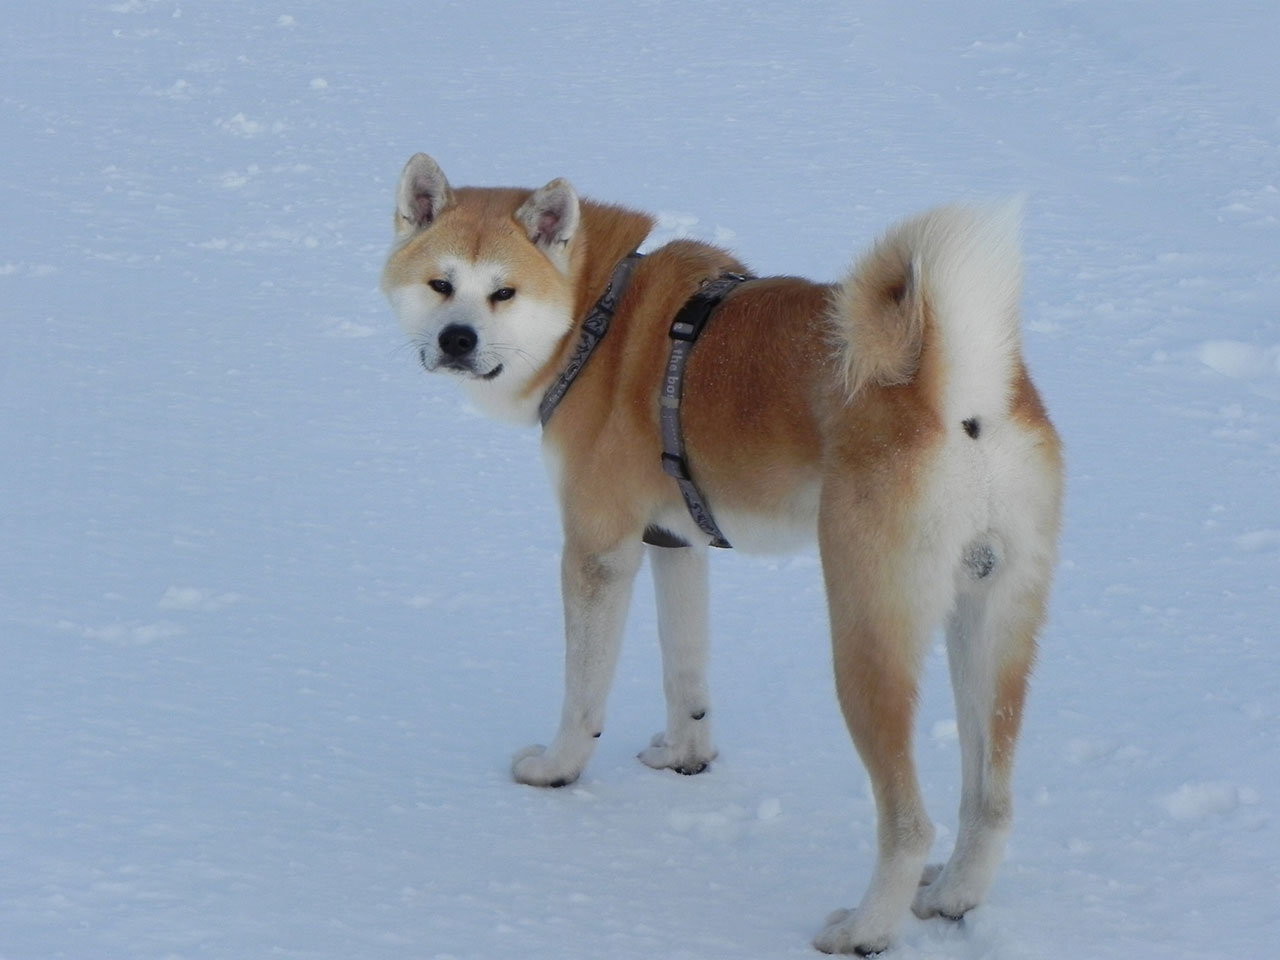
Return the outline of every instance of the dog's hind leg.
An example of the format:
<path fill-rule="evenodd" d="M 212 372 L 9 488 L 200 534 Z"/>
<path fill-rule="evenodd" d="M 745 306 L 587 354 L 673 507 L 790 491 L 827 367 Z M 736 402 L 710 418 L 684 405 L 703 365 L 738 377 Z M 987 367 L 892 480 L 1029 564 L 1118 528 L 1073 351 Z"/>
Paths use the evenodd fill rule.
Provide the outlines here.
<path fill-rule="evenodd" d="M 657 769 L 671 769 L 683 774 L 696 774 L 706 769 L 716 754 L 711 741 L 709 696 L 706 678 L 708 651 L 708 549 L 702 546 L 668 547 L 651 545 L 649 553 L 657 598 L 659 639 L 662 653 L 663 681 L 667 710 L 667 726 L 639 756 L 644 763 Z"/>
<path fill-rule="evenodd" d="M 513 776 L 521 783 L 539 786 L 564 786 L 576 780 L 593 752 L 596 738 L 602 733 L 606 698 L 615 671 L 632 584 L 642 556 L 641 543 L 636 537 L 605 553 L 589 552 L 566 541 L 562 561 L 562 579 L 566 640 L 564 700 L 559 730 L 549 747 L 531 746 L 517 753 L 513 759 Z"/>
<path fill-rule="evenodd" d="M 834 913 L 813 943 L 822 952 L 872 954 L 887 948 L 906 914 L 918 884 L 934 834 L 922 802 L 912 757 L 912 728 L 921 655 L 932 629 L 944 616 L 953 586 L 948 567 L 939 567 L 936 550 L 913 517 L 907 490 L 898 506 L 875 497 L 849 497 L 839 502 L 824 489 L 824 504 L 819 526 L 821 551 L 830 609 L 837 694 L 846 722 L 870 778 L 877 807 L 878 856 L 870 884 L 857 909 Z"/>
<path fill-rule="evenodd" d="M 997 869 L 1011 821 L 1011 770 L 1029 672 L 1034 655 L 1035 636 L 1043 618 L 1049 570 L 1028 570 L 1029 564 L 1015 556 L 1002 556 L 996 551 L 993 566 L 980 576 L 971 565 L 961 567 L 959 598 L 946 626 L 948 658 L 955 697 L 961 750 L 962 790 L 957 839 L 952 855 L 944 867 L 926 870 L 912 909 L 921 918 L 939 915 L 957 919 L 982 901 Z"/>

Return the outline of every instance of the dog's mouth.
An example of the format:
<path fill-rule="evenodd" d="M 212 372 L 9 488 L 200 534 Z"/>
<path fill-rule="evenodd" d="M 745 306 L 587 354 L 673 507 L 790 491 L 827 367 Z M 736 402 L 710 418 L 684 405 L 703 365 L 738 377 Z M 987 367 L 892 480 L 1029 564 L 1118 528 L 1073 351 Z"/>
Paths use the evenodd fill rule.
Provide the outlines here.
<path fill-rule="evenodd" d="M 431 373 L 443 371 L 482 381 L 491 381 L 497 378 L 504 370 L 504 365 L 501 361 L 487 371 L 477 370 L 470 358 L 460 358 L 438 357 L 432 360 L 425 349 L 419 352 L 419 357 L 421 364 L 426 371 Z"/>
<path fill-rule="evenodd" d="M 503 364 L 499 363 L 487 372 L 482 372 L 462 361 L 447 361 L 440 365 L 442 369 L 473 379 L 485 381 L 492 381 L 501 374 L 504 368 Z"/>

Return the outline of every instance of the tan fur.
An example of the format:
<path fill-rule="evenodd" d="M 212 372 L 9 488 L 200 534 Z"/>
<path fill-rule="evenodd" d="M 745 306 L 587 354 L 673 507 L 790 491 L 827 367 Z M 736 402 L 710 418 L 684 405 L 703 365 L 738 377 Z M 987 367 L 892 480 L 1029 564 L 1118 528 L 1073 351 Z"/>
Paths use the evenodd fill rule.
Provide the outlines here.
<path fill-rule="evenodd" d="M 913 907 L 920 916 L 964 913 L 985 891 L 1009 817 L 1008 777 L 1052 568 L 1061 492 L 1060 444 L 1016 347 L 1016 250 L 979 216 L 954 210 L 916 219 L 885 236 L 837 286 L 778 276 L 740 286 L 719 306 L 688 361 L 681 412 L 687 458 L 708 503 L 735 545 L 768 547 L 775 526 L 817 530 L 829 603 L 837 695 L 851 734 L 871 777 L 879 813 L 880 857 L 870 889 L 859 910 L 837 915 L 816 942 L 823 951 L 883 949 L 916 888 L 933 832 L 920 798 L 910 750 L 918 668 L 930 630 L 947 621 L 965 743 L 965 798 L 956 853 L 946 870 L 929 869 Z M 707 280 L 746 268 L 728 253 L 697 241 L 675 241 L 652 251 L 637 265 L 607 333 L 544 429 L 544 445 L 556 476 L 565 536 L 564 573 L 569 656 L 606 661 L 584 672 L 606 687 L 617 645 L 592 653 L 593 633 L 621 614 L 643 530 L 654 524 L 700 544 L 707 541 L 689 519 L 676 484 L 661 470 L 658 395 L 670 347 L 667 328 L 683 303 Z M 395 246 L 383 277 L 387 291 L 428 281 L 444 256 L 502 264 L 524 295 L 563 305 L 575 325 L 520 389 L 530 398 L 539 397 L 575 349 L 577 325 L 604 289 L 616 263 L 641 243 L 654 222 L 644 214 L 584 201 L 563 274 L 532 243 L 514 214 L 532 195 L 529 190 L 449 188 L 439 175 L 439 191 L 449 199 L 434 221 Z M 602 719 L 603 691 L 587 697 L 569 689 L 557 743 L 517 754 L 517 777 L 529 783 L 564 783 L 576 776 Z M 967 572 L 961 558 L 975 542 L 996 559 L 994 574 Z M 992 270 L 990 321 L 971 299 L 986 289 Z M 959 321 L 936 312 L 957 303 L 977 311 Z M 973 355 L 973 330 L 994 355 Z M 968 399 L 963 384 L 981 386 Z"/>
<path fill-rule="evenodd" d="M 909 251 L 901 244 L 883 244 L 875 247 L 852 268 L 845 283 L 836 288 L 832 302 L 832 317 L 861 317 L 864 322 L 846 327 L 841 323 L 835 344 L 847 393 L 853 397 L 869 384 L 888 386 L 907 382 L 915 372 L 923 335 L 923 313 L 920 293 Z"/>
<path fill-rule="evenodd" d="M 449 256 L 473 260 L 488 260 L 509 265 L 511 274 L 518 276 L 533 295 L 548 297 L 562 296 L 563 279 L 529 243 L 511 216 L 515 208 L 529 196 L 530 190 L 461 188 L 453 192 L 452 203 L 440 213 L 430 230 L 413 233 L 393 250 L 384 272 L 383 285 L 388 288 L 426 280 L 437 273 L 436 267 L 441 258 Z"/>

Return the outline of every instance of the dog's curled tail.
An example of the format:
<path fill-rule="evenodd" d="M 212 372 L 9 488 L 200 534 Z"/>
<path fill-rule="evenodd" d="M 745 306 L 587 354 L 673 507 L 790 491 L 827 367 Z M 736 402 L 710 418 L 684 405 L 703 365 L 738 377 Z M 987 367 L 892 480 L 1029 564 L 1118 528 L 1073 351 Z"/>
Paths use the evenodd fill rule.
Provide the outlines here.
<path fill-rule="evenodd" d="M 1019 198 L 994 206 L 947 206 L 898 223 L 855 265 L 833 295 L 831 306 L 840 366 L 849 398 L 871 384 L 887 386 L 909 382 L 916 375 L 924 349 L 940 349 L 944 376 L 943 409 L 949 409 L 962 398 L 967 406 L 987 407 L 982 395 L 994 392 L 1003 397 L 1011 382 L 1018 353 L 1018 301 L 1021 283 L 1020 228 L 1023 202 Z"/>

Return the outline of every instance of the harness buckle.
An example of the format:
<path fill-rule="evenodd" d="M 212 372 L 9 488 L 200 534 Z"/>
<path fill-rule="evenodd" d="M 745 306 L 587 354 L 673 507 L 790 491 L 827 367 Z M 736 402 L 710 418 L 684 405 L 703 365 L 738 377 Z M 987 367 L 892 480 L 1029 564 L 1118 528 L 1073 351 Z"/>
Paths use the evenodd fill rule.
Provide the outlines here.
<path fill-rule="evenodd" d="M 687 481 L 691 479 L 683 456 L 664 451 L 661 455 L 662 467 L 664 473 L 677 480 Z"/>
<path fill-rule="evenodd" d="M 722 301 L 722 295 L 709 295 L 705 293 L 697 293 L 688 301 L 675 318 L 669 330 L 669 337 L 674 340 L 692 343 L 697 340 L 715 307 Z"/>
<path fill-rule="evenodd" d="M 671 339 L 687 342 L 693 342 L 697 339 L 702 325 L 677 318 L 673 323 L 670 329 L 669 334 Z"/>

